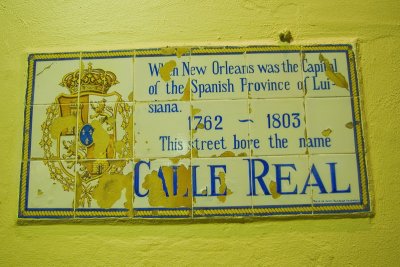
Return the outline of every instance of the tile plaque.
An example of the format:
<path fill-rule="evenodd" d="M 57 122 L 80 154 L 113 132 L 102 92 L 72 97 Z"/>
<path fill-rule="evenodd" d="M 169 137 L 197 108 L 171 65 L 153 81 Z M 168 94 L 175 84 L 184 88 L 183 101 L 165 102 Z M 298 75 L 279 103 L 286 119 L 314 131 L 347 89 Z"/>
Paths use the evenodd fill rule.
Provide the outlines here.
<path fill-rule="evenodd" d="M 20 191 L 19 218 L 139 218 L 190 218 L 215 217 L 334 214 L 366 213 L 371 211 L 368 188 L 359 94 L 354 53 L 350 45 L 317 45 L 307 46 L 189 47 L 65 53 L 29 54 Z"/>

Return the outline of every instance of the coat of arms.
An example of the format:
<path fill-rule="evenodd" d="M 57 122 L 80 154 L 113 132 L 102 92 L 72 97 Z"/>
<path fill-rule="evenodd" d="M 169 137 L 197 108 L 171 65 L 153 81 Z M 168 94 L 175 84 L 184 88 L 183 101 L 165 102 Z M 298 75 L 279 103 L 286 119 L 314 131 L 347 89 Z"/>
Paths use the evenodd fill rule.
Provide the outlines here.
<path fill-rule="evenodd" d="M 118 83 L 116 75 L 112 72 L 93 68 L 91 62 L 86 69 L 83 65 L 80 69 L 64 75 L 60 84 L 68 89 L 69 94 L 61 94 L 56 98 L 55 102 L 48 107 L 46 114 L 46 119 L 42 124 L 42 138 L 40 144 L 44 151 L 45 163 L 49 169 L 51 178 L 62 184 L 64 191 L 75 191 L 75 208 L 91 206 L 94 193 L 102 180 L 106 181 L 110 177 L 118 178 L 126 164 L 128 159 L 132 157 L 132 107 L 121 96 L 117 91 L 109 92 L 110 87 Z"/>

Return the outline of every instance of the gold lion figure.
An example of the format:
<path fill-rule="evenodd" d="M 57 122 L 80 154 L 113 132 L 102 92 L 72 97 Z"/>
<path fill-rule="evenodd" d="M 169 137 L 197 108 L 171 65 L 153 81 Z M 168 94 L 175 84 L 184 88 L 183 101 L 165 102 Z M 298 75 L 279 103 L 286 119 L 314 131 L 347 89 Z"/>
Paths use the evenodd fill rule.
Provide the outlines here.
<path fill-rule="evenodd" d="M 91 104 L 92 109 L 95 111 L 95 114 L 90 116 L 91 119 L 94 119 L 99 118 L 99 120 L 102 124 L 105 123 L 109 126 L 106 130 L 111 131 L 113 127 L 113 115 L 114 115 L 112 107 L 106 105 L 106 99 L 103 98 L 100 102 L 96 105 L 92 103 Z"/>

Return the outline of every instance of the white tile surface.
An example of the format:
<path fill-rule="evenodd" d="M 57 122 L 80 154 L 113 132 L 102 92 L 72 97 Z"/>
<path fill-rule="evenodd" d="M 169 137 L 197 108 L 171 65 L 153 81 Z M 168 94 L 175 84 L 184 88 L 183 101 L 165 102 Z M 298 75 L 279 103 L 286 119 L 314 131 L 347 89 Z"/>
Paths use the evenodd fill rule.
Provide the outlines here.
<path fill-rule="evenodd" d="M 136 104 L 134 116 L 135 138 L 135 158 L 172 157 L 186 155 L 190 150 L 189 144 L 190 138 L 190 132 L 188 126 L 188 119 L 190 116 L 190 103 L 180 101 L 176 102 L 155 102 L 143 103 L 137 102 Z M 172 112 L 156 112 L 154 111 L 168 110 Z"/>
<path fill-rule="evenodd" d="M 250 117 L 253 121 L 250 125 L 250 138 L 260 140 L 260 147 L 253 150 L 253 155 L 298 155 L 305 154 L 306 148 L 299 146 L 299 139 L 304 137 L 306 125 L 305 124 L 304 100 L 301 98 L 292 98 L 290 99 L 280 99 L 250 100 Z"/>
<path fill-rule="evenodd" d="M 276 156 L 256 157 L 252 158 L 253 162 L 251 165 L 253 174 L 252 177 L 257 177 L 257 179 L 253 179 L 255 187 L 253 187 L 253 206 L 256 214 L 258 213 L 257 209 L 261 209 L 263 207 L 275 207 L 287 205 L 311 205 L 312 190 L 307 188 L 303 190 L 304 184 L 307 178 L 308 172 L 308 155 L 295 156 Z"/>
<path fill-rule="evenodd" d="M 28 190 L 27 198 L 28 202 L 27 208 L 55 209 L 60 208 L 69 209 L 73 210 L 75 183 L 75 176 L 73 164 L 75 162 L 67 161 L 35 161 L 29 161 L 29 180 L 27 184 Z M 55 171 L 65 169 L 69 174 L 60 171 L 58 175 L 52 176 L 56 179 L 52 179 L 51 173 L 55 174 Z M 52 172 L 48 171 L 50 167 L 54 171 Z M 59 180 L 66 182 L 63 185 Z M 67 166 L 72 166 L 71 169 Z"/>
<path fill-rule="evenodd" d="M 338 97 L 336 98 L 307 98 L 305 103 L 306 109 L 307 137 L 307 142 L 308 149 L 311 154 L 328 153 L 355 153 L 354 132 L 354 128 L 346 127 L 349 123 L 353 122 L 351 101 L 353 100 L 349 97 Z"/>
<path fill-rule="evenodd" d="M 256 53 L 252 52 L 246 53 L 246 59 L 247 65 L 252 66 L 253 71 L 247 75 L 246 81 L 241 80 L 241 87 L 248 91 L 251 98 L 301 98 L 304 94 L 301 84 L 302 80 L 302 71 L 300 59 L 300 53 L 297 51 L 289 51 L 291 52 L 273 53 Z"/>
<path fill-rule="evenodd" d="M 247 68 L 244 54 L 228 54 L 224 55 L 214 55 L 211 57 L 208 55 L 191 55 L 191 65 L 195 70 L 191 76 L 191 81 L 192 99 L 195 100 L 223 99 L 248 99 L 248 93 L 241 88 L 241 79 L 245 79 L 247 75 Z"/>
<path fill-rule="evenodd" d="M 319 52 L 320 51 L 310 52 L 305 51 L 302 56 L 303 78 L 307 93 L 306 92 L 306 97 L 327 97 L 350 96 L 349 85 L 349 77 L 347 57 L 345 52 L 333 52 L 329 51 Z M 336 85 L 334 81 L 327 76 L 325 64 L 323 58 L 327 60 L 332 67 L 332 72 L 337 75 L 342 75 L 345 82 L 340 86 Z"/>
<path fill-rule="evenodd" d="M 135 92 L 134 91 L 136 101 L 150 101 L 159 100 L 163 101 L 172 100 L 180 100 L 184 95 L 184 89 L 185 89 L 190 77 L 190 51 L 188 53 L 179 57 L 175 55 L 163 56 L 162 55 L 156 56 L 143 56 L 137 55 L 135 58 L 134 68 Z"/>
<path fill-rule="evenodd" d="M 210 207 L 232 207 L 237 206 L 250 207 L 252 202 L 249 185 L 248 170 L 248 162 L 243 158 L 206 158 L 202 159 L 192 159 L 192 170 L 196 185 L 193 184 L 193 189 L 196 194 L 194 194 L 194 209 L 198 209 Z"/>
<path fill-rule="evenodd" d="M 349 204 L 360 203 L 360 186 L 356 158 L 355 154 L 332 154 L 328 155 L 311 155 L 309 163 L 310 169 L 310 178 L 305 185 L 313 185 L 311 186 L 307 186 L 308 190 L 312 188 L 313 203 L 316 205 L 331 204 Z"/>
<path fill-rule="evenodd" d="M 80 59 L 79 58 L 75 59 L 55 60 L 37 60 L 35 64 L 34 80 L 33 101 L 31 104 L 50 104 L 56 102 L 57 98 L 61 95 L 70 95 L 70 91 L 66 88 L 59 84 L 63 81 L 64 74 L 65 75 L 72 72 L 79 71 L 80 63 Z"/>
<path fill-rule="evenodd" d="M 198 153 L 198 157 L 232 156 L 243 156 L 250 155 L 250 149 L 254 146 L 249 141 L 248 103 L 247 100 L 217 100 L 215 101 L 200 101 L 192 102 L 192 118 L 191 122 L 192 130 L 192 142 Z"/>

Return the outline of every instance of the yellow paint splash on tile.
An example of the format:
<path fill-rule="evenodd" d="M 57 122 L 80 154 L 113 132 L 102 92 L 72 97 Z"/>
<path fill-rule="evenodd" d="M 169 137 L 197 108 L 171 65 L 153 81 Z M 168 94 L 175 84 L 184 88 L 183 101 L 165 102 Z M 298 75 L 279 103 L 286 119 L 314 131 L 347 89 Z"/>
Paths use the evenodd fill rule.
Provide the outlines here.
<path fill-rule="evenodd" d="M 275 181 L 271 181 L 269 184 L 269 188 L 272 195 L 273 199 L 276 199 L 280 197 L 282 195 L 278 193 L 277 190 L 277 186 Z"/>
<path fill-rule="evenodd" d="M 190 51 L 190 47 L 164 47 L 166 48 L 161 48 L 161 54 L 166 55 L 174 55 L 174 54 L 179 58 L 183 55 Z"/>
<path fill-rule="evenodd" d="M 234 193 L 228 188 L 227 189 L 226 180 L 225 174 L 226 175 L 224 172 L 220 172 L 218 176 L 219 176 L 221 183 L 218 190 L 219 190 L 219 194 L 224 194 L 226 191 L 226 195 L 223 195 L 217 196 L 217 198 L 220 202 L 224 203 L 226 201 L 226 197 L 229 195 L 230 195 Z"/>
<path fill-rule="evenodd" d="M 226 151 L 222 153 L 219 155 L 215 155 L 217 154 L 212 155 L 211 158 L 224 157 L 243 157 L 247 156 L 247 153 L 245 152 L 240 153 L 236 155 L 234 152 L 230 151 Z"/>
<path fill-rule="evenodd" d="M 97 120 L 92 120 L 91 124 L 94 130 L 93 133 L 93 138 L 94 142 L 93 147 L 93 157 L 96 158 L 100 159 L 102 158 L 106 158 L 107 147 L 109 146 L 110 142 L 110 137 L 106 130 L 103 128 L 101 123 Z"/>
<path fill-rule="evenodd" d="M 125 146 L 125 142 L 121 140 L 117 141 L 115 143 L 115 150 L 117 154 L 122 154 L 123 149 Z M 129 157 L 131 157 L 131 155 L 126 155 Z M 131 154 L 130 152 L 129 154 Z"/>
<path fill-rule="evenodd" d="M 191 109 L 191 114 L 192 118 L 197 114 L 201 112 L 201 109 L 197 108 L 194 108 L 192 104 Z M 197 129 L 196 130 L 195 127 L 192 126 L 192 128 L 191 132 L 192 136 L 197 132 Z M 204 126 L 205 125 L 200 126 L 202 125 L 199 126 L 202 127 L 201 129 L 205 128 L 204 127 Z M 197 127 L 198 129 L 199 127 Z"/>
<path fill-rule="evenodd" d="M 193 116 L 201 112 L 201 109 L 197 108 L 194 108 L 192 105 L 191 108 L 191 112 L 192 116 Z"/>
<path fill-rule="evenodd" d="M 101 177 L 97 186 L 93 191 L 93 196 L 100 208 L 108 209 L 112 207 L 121 197 L 123 188 L 126 190 L 125 196 L 126 198 L 125 206 L 128 210 L 132 210 L 133 193 L 132 184 L 132 172 L 125 175 L 123 174 L 106 174 Z"/>
<path fill-rule="evenodd" d="M 76 117 L 74 116 L 67 116 L 63 117 L 59 117 L 55 118 L 49 128 L 51 136 L 53 139 L 57 139 L 64 130 L 69 129 L 76 127 Z"/>
<path fill-rule="evenodd" d="M 349 129 L 353 129 L 353 122 L 349 122 L 345 124 L 345 127 Z"/>
<path fill-rule="evenodd" d="M 304 131 L 304 136 L 306 140 L 308 136 L 307 128 L 305 128 Z M 309 154 L 309 149 L 307 145 L 306 148 L 305 154 Z M 304 119 L 305 121 L 305 116 Z"/>
<path fill-rule="evenodd" d="M 321 132 L 323 136 L 328 137 L 332 132 L 333 131 L 329 128 L 327 129 L 326 129 Z"/>
<path fill-rule="evenodd" d="M 176 67 L 176 62 L 175 60 L 171 60 L 167 62 L 160 68 L 160 74 L 161 78 L 165 81 L 167 81 L 171 80 L 170 74 L 172 70 Z"/>
<path fill-rule="evenodd" d="M 184 92 L 180 100 L 183 101 L 190 101 L 190 96 L 191 92 L 190 85 L 190 79 L 188 79 L 184 89 Z"/>
<path fill-rule="evenodd" d="M 345 127 L 349 129 L 353 129 L 354 125 L 360 124 L 359 123 L 357 120 L 355 123 L 351 122 L 346 123 L 345 126 Z"/>
<path fill-rule="evenodd" d="M 185 89 L 183 90 L 183 94 L 181 98 L 181 101 L 190 101 L 190 79 L 188 79 L 188 81 L 186 83 Z"/>
<path fill-rule="evenodd" d="M 194 148 L 192 148 L 191 152 L 191 156 L 194 157 L 198 157 L 198 150 Z"/>
<path fill-rule="evenodd" d="M 204 124 L 203 123 L 199 123 L 197 126 L 197 129 L 204 129 Z"/>
<path fill-rule="evenodd" d="M 74 207 L 77 208 L 81 205 L 80 201 L 79 201 L 81 197 L 83 189 L 82 183 L 82 179 L 79 173 L 77 171 L 75 176 L 76 182 L 75 194 Z"/>
<path fill-rule="evenodd" d="M 325 73 L 328 78 L 334 82 L 337 86 L 348 89 L 348 84 L 344 76 L 340 73 L 339 72 L 335 73 L 332 68 L 328 59 L 326 59 L 321 53 L 319 56 L 319 60 L 323 62 L 325 66 L 326 70 Z"/>
<path fill-rule="evenodd" d="M 166 55 L 170 55 L 175 54 L 176 48 L 174 47 L 165 47 L 160 49 L 161 54 Z"/>
<path fill-rule="evenodd" d="M 230 151 L 226 151 L 222 153 L 218 156 L 221 157 L 234 157 L 236 156 L 234 152 Z"/>
<path fill-rule="evenodd" d="M 179 156 L 170 158 L 169 159 L 173 164 L 177 164 L 181 159 L 181 158 L 182 157 Z"/>
<path fill-rule="evenodd" d="M 158 171 L 152 171 L 150 174 L 146 175 L 144 181 L 142 185 L 143 188 L 149 190 L 148 199 L 150 205 L 154 207 L 165 207 L 169 208 L 182 207 L 192 207 L 192 196 L 191 175 L 191 171 L 190 167 L 186 168 L 184 165 L 180 165 L 177 170 L 177 191 L 174 195 L 173 188 L 173 171 L 172 167 L 168 166 L 162 166 L 161 168 L 165 181 L 165 186 L 168 192 L 168 197 L 163 188 L 163 183 L 162 179 L 158 176 Z"/>
<path fill-rule="evenodd" d="M 190 48 L 188 47 L 178 47 L 176 50 L 176 56 L 179 58 L 183 55 L 190 51 Z"/>
<path fill-rule="evenodd" d="M 126 161 L 122 160 L 110 160 L 108 161 L 110 166 L 111 166 L 111 169 L 120 168 L 124 168 L 126 165 Z"/>
<path fill-rule="evenodd" d="M 187 159 L 193 157 L 198 157 L 198 153 L 197 149 L 192 148 L 194 149 L 190 150 L 186 153 L 186 154 L 174 157 L 169 158 L 170 161 L 175 164 L 179 162 L 181 159 L 185 159 L 185 158 Z"/>

